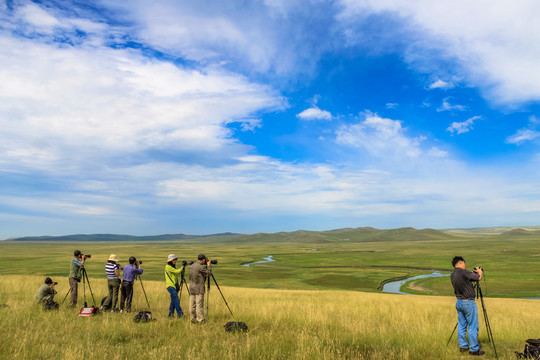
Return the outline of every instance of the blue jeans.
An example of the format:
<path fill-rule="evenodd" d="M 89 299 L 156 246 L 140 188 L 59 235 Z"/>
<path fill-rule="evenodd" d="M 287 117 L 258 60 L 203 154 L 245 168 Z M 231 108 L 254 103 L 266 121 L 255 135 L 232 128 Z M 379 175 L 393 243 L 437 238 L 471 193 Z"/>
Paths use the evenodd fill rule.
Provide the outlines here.
<path fill-rule="evenodd" d="M 474 300 L 470 299 L 466 301 L 457 298 L 456 306 L 458 317 L 458 333 L 459 346 L 462 348 L 469 348 L 469 351 L 475 351 L 479 350 L 478 335 L 479 326 L 478 317 L 478 310 Z M 468 326 L 468 335 L 469 343 L 466 338 L 467 331 Z"/>
<path fill-rule="evenodd" d="M 184 316 L 183 312 L 180 306 L 180 301 L 178 295 L 178 293 L 175 288 L 171 287 L 167 287 L 168 292 L 169 292 L 171 297 L 171 301 L 169 311 L 169 317 L 173 317 L 174 315 L 174 311 L 176 308 L 177 315 L 179 318 Z"/>

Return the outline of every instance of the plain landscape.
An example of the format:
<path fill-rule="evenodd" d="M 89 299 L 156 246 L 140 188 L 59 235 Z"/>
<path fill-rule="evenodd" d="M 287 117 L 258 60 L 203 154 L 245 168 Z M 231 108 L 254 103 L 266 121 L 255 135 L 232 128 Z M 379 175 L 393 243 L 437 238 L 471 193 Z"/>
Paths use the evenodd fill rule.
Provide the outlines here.
<path fill-rule="evenodd" d="M 435 270 L 445 273 L 451 272 L 450 259 L 457 254 L 464 256 L 470 266 L 483 265 L 486 276 L 482 284 L 487 309 L 499 358 L 515 358 L 514 351 L 523 351 L 524 339 L 539 337 L 539 315 L 535 310 L 539 301 L 519 298 L 540 297 L 540 262 L 540 232 L 536 227 L 448 231 L 403 229 L 381 230 L 370 228 L 345 229 L 322 232 L 299 231 L 291 233 L 240 235 L 223 235 L 164 241 L 2 241 L 0 247 L 0 305 L 1 338 L 0 357 L 34 359 L 87 357 L 121 359 L 143 355 L 147 358 L 195 358 L 211 356 L 223 359 L 342 359 L 454 359 L 459 357 L 455 335 L 450 345 L 445 346 L 456 321 L 452 288 L 448 277 L 424 279 L 407 283 L 401 290 L 417 295 L 399 295 L 380 293 L 379 286 L 385 280 L 431 273 Z M 103 266 L 109 254 L 118 254 L 122 263 L 131 255 L 143 260 L 143 282 L 155 321 L 148 324 L 135 324 L 132 314 L 103 314 L 90 318 L 78 318 L 78 311 L 64 306 L 57 312 L 45 312 L 33 304 L 35 291 L 47 275 L 59 282 L 57 299 L 60 303 L 68 289 L 67 275 L 74 248 L 92 255 L 86 266 L 96 303 L 107 293 Z M 215 286 L 211 288 L 209 324 L 194 327 L 187 319 L 167 320 L 169 298 L 162 275 L 166 256 L 173 252 L 182 260 L 194 260 L 201 251 L 218 262 L 213 272 L 235 317 L 230 315 Z M 224 332 L 223 325 L 230 320 L 244 321 L 250 329 L 248 333 L 230 334 Z M 133 310 L 145 310 L 147 306 L 141 286 L 136 283 Z M 481 319 L 480 340 L 489 357 L 495 357 Z M 274 262 L 241 266 L 273 255 Z M 185 292 L 180 304 L 187 311 L 187 299 Z M 86 288 L 87 301 L 92 304 L 92 297 Z M 83 294 L 81 288 L 79 298 L 81 305 Z"/>

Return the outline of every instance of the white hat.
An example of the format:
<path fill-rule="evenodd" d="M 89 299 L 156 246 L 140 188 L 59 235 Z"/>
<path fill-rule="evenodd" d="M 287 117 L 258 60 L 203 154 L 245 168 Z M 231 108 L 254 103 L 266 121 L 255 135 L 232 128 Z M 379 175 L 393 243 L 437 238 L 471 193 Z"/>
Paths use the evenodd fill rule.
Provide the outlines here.
<path fill-rule="evenodd" d="M 108 259 L 108 261 L 112 261 L 117 262 L 119 261 L 117 255 L 113 254 L 111 254 Z"/>
<path fill-rule="evenodd" d="M 178 259 L 174 254 L 169 254 L 168 257 L 167 262 L 174 261 L 172 260 Z"/>

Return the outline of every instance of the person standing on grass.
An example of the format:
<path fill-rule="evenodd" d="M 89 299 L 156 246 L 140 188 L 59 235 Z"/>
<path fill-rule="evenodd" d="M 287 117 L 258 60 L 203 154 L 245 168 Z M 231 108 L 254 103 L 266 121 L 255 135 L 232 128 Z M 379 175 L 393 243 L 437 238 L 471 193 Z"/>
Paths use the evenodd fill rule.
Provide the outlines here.
<path fill-rule="evenodd" d="M 451 275 L 451 280 L 457 300 L 456 301 L 456 306 L 458 317 L 458 339 L 461 352 L 469 352 L 470 355 L 484 355 L 485 351 L 481 351 L 477 338 L 479 329 L 478 310 L 475 301 L 475 291 L 472 282 L 481 280 L 483 275 L 483 271 L 481 267 L 476 267 L 473 272 L 466 270 L 466 263 L 462 256 L 457 256 L 453 258 L 452 263 L 454 270 Z M 468 327 L 468 343 L 466 337 L 467 331 Z"/>
<path fill-rule="evenodd" d="M 119 277 L 120 275 L 120 267 L 118 263 L 118 256 L 112 253 L 109 257 L 105 266 L 105 270 L 107 278 L 107 284 L 109 293 L 107 297 L 102 306 L 102 308 L 108 309 L 110 308 L 112 313 L 118 311 L 117 305 L 119 292 L 121 281 Z"/>
<path fill-rule="evenodd" d="M 205 280 L 211 276 L 211 261 L 203 254 L 199 254 L 197 262 L 190 266 L 190 312 L 191 322 L 201 324 L 205 322 L 204 315 L 204 304 L 205 284 Z"/>
<path fill-rule="evenodd" d="M 178 293 L 180 290 L 180 286 L 178 280 L 178 274 L 180 274 L 183 278 L 185 270 L 185 265 L 182 265 L 180 269 L 176 269 L 177 257 L 173 254 L 169 254 L 167 260 L 167 264 L 165 267 L 165 279 L 167 287 L 167 291 L 169 292 L 171 299 L 168 317 L 173 319 L 175 309 L 178 318 L 182 318 L 184 314 L 181 308 Z"/>
<path fill-rule="evenodd" d="M 69 282 L 71 295 L 70 296 L 70 304 L 73 308 L 77 305 L 78 289 L 78 284 L 81 280 L 82 276 L 82 268 L 84 268 L 84 264 L 87 256 L 83 255 L 80 250 L 74 250 L 74 257 L 71 262 L 70 267 Z"/>
<path fill-rule="evenodd" d="M 120 312 L 131 312 L 131 307 L 133 295 L 133 286 L 136 276 L 142 274 L 143 270 L 140 263 L 133 256 L 129 258 L 129 264 L 124 267 L 123 272 L 123 279 L 121 285 L 121 293 L 120 308 Z"/>

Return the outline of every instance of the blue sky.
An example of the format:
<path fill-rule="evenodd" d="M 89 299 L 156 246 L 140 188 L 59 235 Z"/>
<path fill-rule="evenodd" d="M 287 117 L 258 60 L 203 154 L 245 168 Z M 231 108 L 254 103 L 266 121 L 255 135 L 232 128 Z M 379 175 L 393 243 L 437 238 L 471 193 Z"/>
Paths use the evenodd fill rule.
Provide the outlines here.
<path fill-rule="evenodd" d="M 540 6 L 536 1 L 416 1 L 372 0 L 150 1 L 0 1 L 0 238 L 30 235 L 84 233 L 160 234 L 165 233 L 205 234 L 228 231 L 244 233 L 331 229 L 356 226 L 438 228 L 538 225 L 540 210 L 540 25 L 536 19 Z"/>

